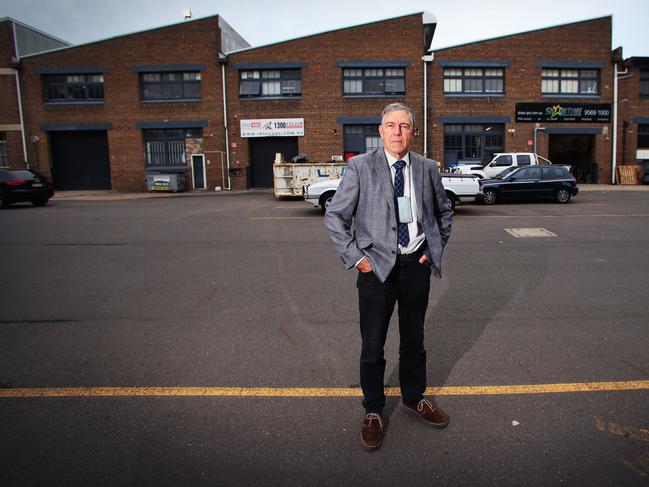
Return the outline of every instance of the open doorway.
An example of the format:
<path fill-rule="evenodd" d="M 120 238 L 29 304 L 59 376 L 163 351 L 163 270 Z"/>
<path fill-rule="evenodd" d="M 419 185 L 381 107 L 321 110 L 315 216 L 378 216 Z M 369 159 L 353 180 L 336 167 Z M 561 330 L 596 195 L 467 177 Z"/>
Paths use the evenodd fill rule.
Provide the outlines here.
<path fill-rule="evenodd" d="M 250 138 L 250 163 L 248 187 L 253 188 L 272 188 L 274 184 L 273 169 L 273 165 L 276 153 L 282 153 L 285 161 L 289 161 L 298 154 L 298 137 L 260 137 L 258 138 Z"/>
<path fill-rule="evenodd" d="M 549 159 L 555 164 L 570 165 L 572 174 L 574 175 L 578 183 L 597 183 L 597 165 L 595 161 L 595 135 L 549 134 Z"/>

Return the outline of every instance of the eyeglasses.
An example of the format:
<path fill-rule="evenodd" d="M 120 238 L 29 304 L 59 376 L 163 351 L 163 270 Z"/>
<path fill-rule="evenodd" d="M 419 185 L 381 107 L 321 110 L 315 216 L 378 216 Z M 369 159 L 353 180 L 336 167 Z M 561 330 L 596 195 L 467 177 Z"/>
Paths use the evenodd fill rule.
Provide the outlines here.
<path fill-rule="evenodd" d="M 407 132 L 411 131 L 412 128 L 410 124 L 406 123 L 397 124 L 393 122 L 387 122 L 383 124 L 383 127 L 389 131 L 394 132 L 398 130 L 402 132 Z"/>

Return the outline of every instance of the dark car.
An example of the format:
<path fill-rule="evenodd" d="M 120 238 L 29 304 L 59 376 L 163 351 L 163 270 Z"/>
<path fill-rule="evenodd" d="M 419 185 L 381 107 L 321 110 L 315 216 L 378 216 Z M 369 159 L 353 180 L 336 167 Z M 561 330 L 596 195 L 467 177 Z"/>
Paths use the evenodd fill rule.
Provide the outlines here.
<path fill-rule="evenodd" d="M 6 208 L 13 203 L 24 202 L 30 202 L 34 205 L 39 206 L 45 205 L 53 195 L 54 191 L 51 184 L 45 177 L 33 170 L 18 170 L 0 169 L 0 208 Z"/>
<path fill-rule="evenodd" d="M 485 204 L 493 204 L 500 200 L 509 199 L 520 199 L 551 198 L 560 203 L 568 203 L 572 197 L 579 193 L 575 178 L 565 167 L 557 166 L 533 165 L 535 166 L 515 167 L 509 168 L 494 178 L 480 181 L 480 191 L 478 198 Z"/>

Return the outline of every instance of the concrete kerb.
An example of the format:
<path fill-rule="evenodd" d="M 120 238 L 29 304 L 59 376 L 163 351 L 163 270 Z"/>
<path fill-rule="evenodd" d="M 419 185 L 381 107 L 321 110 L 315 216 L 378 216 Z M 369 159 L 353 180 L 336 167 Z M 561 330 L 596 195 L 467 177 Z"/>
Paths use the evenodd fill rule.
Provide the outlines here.
<path fill-rule="evenodd" d="M 132 200 L 160 198 L 194 197 L 221 196 L 230 196 L 261 193 L 273 194 L 273 189 L 251 189 L 249 190 L 233 190 L 211 191 L 189 191 L 174 193 L 152 192 L 121 192 L 113 190 L 97 190 L 75 191 L 56 191 L 52 199 L 55 200 L 78 201 L 111 201 Z"/>
<path fill-rule="evenodd" d="M 600 191 L 604 192 L 613 191 L 649 191 L 649 184 L 635 185 L 625 185 L 617 184 L 619 185 L 603 184 L 578 184 L 579 191 Z"/>

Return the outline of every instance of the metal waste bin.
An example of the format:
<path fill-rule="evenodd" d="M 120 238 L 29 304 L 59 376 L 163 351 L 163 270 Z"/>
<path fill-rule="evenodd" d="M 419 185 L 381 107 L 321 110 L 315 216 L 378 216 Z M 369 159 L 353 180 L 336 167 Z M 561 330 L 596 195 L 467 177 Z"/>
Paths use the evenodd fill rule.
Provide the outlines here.
<path fill-rule="evenodd" d="M 150 192 L 158 191 L 165 192 L 178 192 L 185 191 L 185 187 L 186 179 L 184 174 L 175 173 L 161 174 L 151 173 L 146 175 L 147 190 Z"/>

